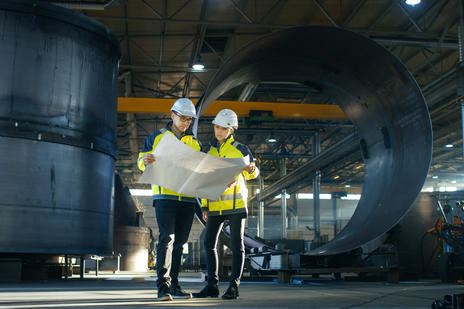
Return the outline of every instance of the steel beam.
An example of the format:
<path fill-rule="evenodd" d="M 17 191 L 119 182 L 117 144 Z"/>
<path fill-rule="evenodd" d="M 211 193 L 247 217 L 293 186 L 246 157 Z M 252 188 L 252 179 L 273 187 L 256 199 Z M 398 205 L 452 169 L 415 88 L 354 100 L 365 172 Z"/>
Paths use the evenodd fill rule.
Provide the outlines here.
<path fill-rule="evenodd" d="M 227 101 L 215 101 L 204 113 L 205 116 L 215 116 L 221 109 L 228 108 L 233 109 L 239 117 L 248 117 L 251 110 L 262 111 L 272 111 L 274 118 L 312 119 L 339 120 L 347 120 L 346 116 L 343 112 L 337 105 L 315 104 L 278 103 L 272 102 L 249 102 Z M 168 113 L 175 99 L 145 98 L 130 98 L 118 97 L 118 113 L 151 113 L 159 114 Z M 197 100 L 191 100 L 195 103 Z"/>

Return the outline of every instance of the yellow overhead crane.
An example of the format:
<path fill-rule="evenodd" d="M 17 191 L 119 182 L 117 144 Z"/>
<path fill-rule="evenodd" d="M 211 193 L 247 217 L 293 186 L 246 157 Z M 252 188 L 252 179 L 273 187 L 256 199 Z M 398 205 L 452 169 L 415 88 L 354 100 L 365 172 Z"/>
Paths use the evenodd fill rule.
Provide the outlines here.
<path fill-rule="evenodd" d="M 217 101 L 213 101 L 203 114 L 205 116 L 215 116 L 221 109 L 228 108 L 234 110 L 239 117 L 248 117 L 251 111 L 272 111 L 272 117 L 277 118 L 304 119 L 333 120 L 347 120 L 347 117 L 338 105 L 314 104 L 290 103 L 262 102 Z M 175 99 L 146 98 L 124 97 L 118 97 L 118 113 L 150 113 L 157 114 L 168 113 Z M 196 103 L 195 99 L 193 102 Z"/>

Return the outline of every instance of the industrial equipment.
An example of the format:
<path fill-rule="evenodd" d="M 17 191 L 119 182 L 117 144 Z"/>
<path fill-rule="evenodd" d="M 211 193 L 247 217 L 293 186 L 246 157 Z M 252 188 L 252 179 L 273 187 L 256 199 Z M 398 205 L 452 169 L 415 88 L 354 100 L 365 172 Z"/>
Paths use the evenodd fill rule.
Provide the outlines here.
<path fill-rule="evenodd" d="M 442 193 L 437 195 L 437 204 L 442 216 L 437 222 L 434 228 L 442 240 L 443 250 L 440 259 L 440 279 L 444 282 L 453 282 L 464 276 L 464 194 L 461 192 L 452 192 L 448 193 Z"/>

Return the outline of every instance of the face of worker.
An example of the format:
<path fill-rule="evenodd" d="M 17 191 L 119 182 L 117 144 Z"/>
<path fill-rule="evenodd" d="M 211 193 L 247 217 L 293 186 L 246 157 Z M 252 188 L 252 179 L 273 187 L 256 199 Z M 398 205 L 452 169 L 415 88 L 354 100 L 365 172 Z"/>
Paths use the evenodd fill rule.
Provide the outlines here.
<path fill-rule="evenodd" d="M 220 126 L 215 124 L 214 127 L 214 131 L 216 139 L 222 143 L 223 142 L 233 133 L 233 128 L 228 128 Z"/>
<path fill-rule="evenodd" d="M 171 112 L 171 118 L 173 122 L 173 124 L 179 131 L 184 132 L 188 129 L 192 121 L 192 117 L 182 115 L 175 112 Z"/>

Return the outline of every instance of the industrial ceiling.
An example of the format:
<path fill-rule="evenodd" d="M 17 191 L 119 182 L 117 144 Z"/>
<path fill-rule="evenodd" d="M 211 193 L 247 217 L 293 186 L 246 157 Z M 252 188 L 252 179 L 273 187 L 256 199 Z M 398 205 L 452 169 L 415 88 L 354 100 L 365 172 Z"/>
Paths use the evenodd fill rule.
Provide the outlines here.
<path fill-rule="evenodd" d="M 128 187 L 142 187 L 136 181 L 140 174 L 136 167 L 136 159 L 147 134 L 165 126 L 168 119 L 166 112 L 174 99 L 181 97 L 199 99 L 217 70 L 226 60 L 240 49 L 261 36 L 290 27 L 317 25 L 346 29 L 370 38 L 387 49 L 402 61 L 417 81 L 425 96 L 432 118 L 434 141 L 433 159 L 428 179 L 432 183 L 455 182 L 458 188 L 463 174 L 460 93 L 457 86 L 460 59 L 458 38 L 461 4 L 459 0 L 423 0 L 420 5 L 410 6 L 401 0 L 155 0 L 107 0 L 103 1 L 48 1 L 80 12 L 95 19 L 109 27 L 119 39 L 121 48 L 119 80 L 120 112 L 118 116 L 116 172 L 121 175 Z M 251 102 L 240 113 L 240 127 L 236 134 L 238 140 L 248 145 L 259 160 L 265 185 L 272 184 L 281 177 L 281 162 L 285 157 L 287 172 L 291 172 L 309 160 L 314 154 L 313 136 L 319 136 L 321 151 L 356 133 L 356 129 L 338 110 L 333 98 L 321 94 L 317 87 L 284 81 L 245 84 L 228 91 L 218 100 L 231 102 L 215 102 L 217 109 L 224 107 L 239 109 L 241 102 Z M 331 162 L 322 169 L 322 188 L 331 191 L 343 190 L 356 192 L 363 181 L 363 163 L 360 152 L 356 150 Z M 198 137 L 205 146 L 212 140 L 211 115 L 206 114 L 200 121 Z M 295 184 L 291 193 L 311 185 L 312 179 Z M 201 71 L 192 70 L 192 66 L 198 59 L 204 63 L 205 69 Z M 277 142 L 268 142 L 272 136 Z M 137 101 L 129 98 L 146 98 Z"/>

